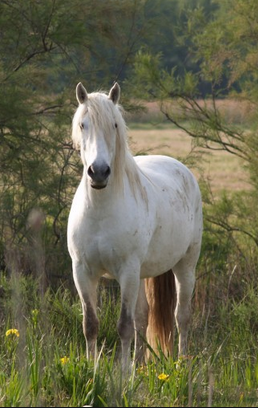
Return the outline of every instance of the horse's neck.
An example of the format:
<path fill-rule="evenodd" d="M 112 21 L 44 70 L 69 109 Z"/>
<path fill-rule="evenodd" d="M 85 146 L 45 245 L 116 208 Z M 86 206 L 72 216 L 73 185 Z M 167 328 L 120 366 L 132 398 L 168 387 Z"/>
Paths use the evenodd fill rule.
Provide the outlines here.
<path fill-rule="evenodd" d="M 144 199 L 145 192 L 141 184 L 140 177 L 140 172 L 138 166 L 135 161 L 132 155 L 128 152 L 125 162 L 120 169 L 113 169 L 113 175 L 111 171 L 111 175 L 107 187 L 98 191 L 91 187 L 90 182 L 87 175 L 87 170 L 84 166 L 82 181 L 83 187 L 85 190 L 87 200 L 90 205 L 101 207 L 101 206 L 114 205 L 113 203 L 119 201 L 123 200 L 127 200 L 129 192 L 134 196 L 137 201 L 137 196 L 141 195 Z"/>

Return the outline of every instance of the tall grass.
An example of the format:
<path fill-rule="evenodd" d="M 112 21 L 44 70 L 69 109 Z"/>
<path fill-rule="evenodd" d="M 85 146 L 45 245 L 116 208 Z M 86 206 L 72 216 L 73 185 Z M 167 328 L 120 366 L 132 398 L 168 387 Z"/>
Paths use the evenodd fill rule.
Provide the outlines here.
<path fill-rule="evenodd" d="M 189 355 L 186 359 L 168 359 L 163 355 L 155 357 L 145 365 L 133 367 L 130 377 L 122 379 L 119 361 L 119 341 L 116 331 L 116 322 L 119 311 L 119 296 L 109 295 L 109 290 L 101 287 L 99 314 L 101 324 L 99 337 L 98 354 L 95 361 L 85 359 L 85 345 L 81 325 L 81 308 L 77 297 L 73 297 L 67 289 L 61 288 L 56 292 L 47 291 L 44 295 L 39 295 L 37 284 L 30 279 L 18 275 L 14 278 L 8 280 L 4 274 L 1 274 L 1 287 L 4 294 L 1 304 L 0 382 L 0 406 L 67 406 L 116 406 L 120 407 L 139 406 L 257 406 L 258 400 L 257 390 L 258 386 L 257 320 L 256 313 L 258 302 L 254 289 L 250 286 L 245 288 L 245 297 L 231 303 L 229 296 L 222 302 L 218 300 L 216 309 L 211 306 L 202 319 L 197 303 L 190 334 Z M 17 329 L 18 332 L 7 335 L 9 329 Z M 17 296 L 17 287 L 21 288 Z"/>

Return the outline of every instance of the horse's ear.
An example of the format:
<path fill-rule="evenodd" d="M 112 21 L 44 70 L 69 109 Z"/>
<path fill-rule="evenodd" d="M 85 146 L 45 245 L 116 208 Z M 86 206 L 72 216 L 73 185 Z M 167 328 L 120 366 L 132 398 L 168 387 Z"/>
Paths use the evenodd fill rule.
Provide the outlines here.
<path fill-rule="evenodd" d="M 110 90 L 109 94 L 109 98 L 113 101 L 114 104 L 117 104 L 120 98 L 120 87 L 118 83 L 116 82 Z"/>
<path fill-rule="evenodd" d="M 79 82 L 76 87 L 76 97 L 78 101 L 79 104 L 82 104 L 86 102 L 88 98 L 87 92 L 85 88 L 84 87 L 81 82 Z"/>

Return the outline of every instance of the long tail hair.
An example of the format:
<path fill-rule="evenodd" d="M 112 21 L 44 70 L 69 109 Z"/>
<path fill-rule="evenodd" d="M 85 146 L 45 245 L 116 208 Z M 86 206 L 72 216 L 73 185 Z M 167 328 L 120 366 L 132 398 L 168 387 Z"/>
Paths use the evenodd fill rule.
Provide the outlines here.
<path fill-rule="evenodd" d="M 147 333 L 147 341 L 153 350 L 157 353 L 160 348 L 165 356 L 173 356 L 174 332 L 174 320 L 175 322 L 174 314 L 176 303 L 176 297 L 175 278 L 171 269 L 169 271 L 154 278 L 145 279 L 145 287 L 146 295 L 149 306 L 148 326 Z M 148 352 L 146 356 L 150 356 Z"/>

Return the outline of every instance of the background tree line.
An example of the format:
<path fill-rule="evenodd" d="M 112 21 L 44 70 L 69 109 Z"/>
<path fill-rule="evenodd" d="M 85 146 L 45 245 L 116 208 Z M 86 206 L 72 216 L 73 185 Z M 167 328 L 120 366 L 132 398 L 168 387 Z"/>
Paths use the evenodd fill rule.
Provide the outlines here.
<path fill-rule="evenodd" d="M 225 193 L 215 202 L 207 184 L 203 183 L 203 197 L 205 204 L 205 228 L 204 251 L 209 250 L 209 262 L 218 262 L 216 252 L 223 251 L 221 263 L 237 248 L 237 256 L 255 265 L 258 239 L 257 218 L 258 172 L 257 153 L 257 67 L 258 5 L 255 0 L 198 1 L 168 0 L 81 1 L 49 0 L 42 2 L 28 0 L 4 1 L 0 3 L 0 153 L 0 185 L 1 191 L 0 210 L 0 251 L 1 269 L 18 269 L 25 273 L 43 274 L 45 285 L 70 276 L 70 265 L 66 245 L 66 226 L 71 200 L 81 174 L 80 159 L 73 150 L 70 139 L 71 121 L 76 103 L 73 91 L 78 81 L 83 80 L 89 92 L 98 89 L 108 89 L 116 79 L 124 86 L 122 105 L 133 110 L 132 98 L 158 101 L 164 118 L 187 132 L 196 145 L 208 149 L 222 149 L 241 158 L 244 170 L 249 172 L 251 188 L 243 193 Z M 230 123 L 217 106 L 217 100 L 223 98 L 236 98 L 241 103 L 249 103 L 249 113 L 242 123 Z M 180 109 L 172 109 L 175 102 Z"/>

